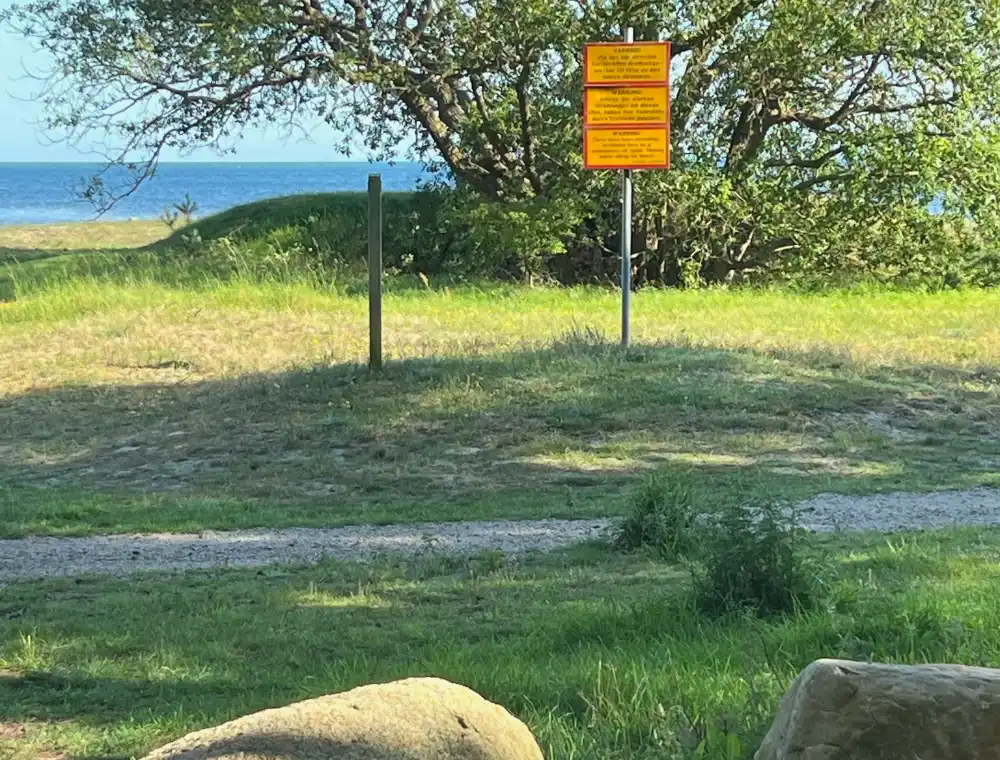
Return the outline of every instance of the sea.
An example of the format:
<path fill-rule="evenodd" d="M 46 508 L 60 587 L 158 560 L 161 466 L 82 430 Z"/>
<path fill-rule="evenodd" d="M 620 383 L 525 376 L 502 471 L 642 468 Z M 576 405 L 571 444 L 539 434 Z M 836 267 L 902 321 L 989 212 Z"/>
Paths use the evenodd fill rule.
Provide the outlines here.
<path fill-rule="evenodd" d="M 197 216 L 205 216 L 248 202 L 287 195 L 318 192 L 365 191 L 370 174 L 380 174 L 385 191 L 410 191 L 431 178 L 421 164 L 404 162 L 389 164 L 357 162 L 305 163 L 240 163 L 236 161 L 211 163 L 180 162 L 160 164 L 154 176 L 100 218 L 111 220 L 159 218 L 167 206 L 180 203 L 188 196 L 198 205 Z M 96 207 L 81 197 L 81 190 L 101 166 L 83 163 L 0 163 L 0 225 L 73 222 L 97 219 Z M 119 183 L 125 178 L 120 175 L 111 181 Z"/>

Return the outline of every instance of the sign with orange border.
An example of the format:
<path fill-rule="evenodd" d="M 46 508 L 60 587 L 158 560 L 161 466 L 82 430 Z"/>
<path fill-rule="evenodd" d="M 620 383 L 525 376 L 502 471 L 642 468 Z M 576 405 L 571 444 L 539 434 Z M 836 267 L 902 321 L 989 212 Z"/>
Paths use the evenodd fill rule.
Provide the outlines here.
<path fill-rule="evenodd" d="M 626 87 L 648 85 L 659 85 L 664 86 L 669 84 L 670 50 L 670 42 L 650 42 L 628 43 L 613 42 L 609 43 L 589 43 L 585 46 L 584 57 L 584 83 L 586 87 L 605 86 Z"/>
<path fill-rule="evenodd" d="M 600 170 L 609 169 L 670 169 L 670 150 L 669 127 L 665 124 L 651 127 L 616 127 L 586 128 L 584 132 L 584 165 L 586 169 Z"/>
<path fill-rule="evenodd" d="M 670 165 L 670 43 L 666 42 L 588 43 L 584 51 L 584 168 L 596 170 L 618 170 L 668 169 Z"/>
<path fill-rule="evenodd" d="M 584 123 L 586 127 L 661 125 L 668 122 L 670 105 L 669 86 L 656 86 L 654 87 L 601 88 L 589 88 L 585 89 L 584 110 Z"/>

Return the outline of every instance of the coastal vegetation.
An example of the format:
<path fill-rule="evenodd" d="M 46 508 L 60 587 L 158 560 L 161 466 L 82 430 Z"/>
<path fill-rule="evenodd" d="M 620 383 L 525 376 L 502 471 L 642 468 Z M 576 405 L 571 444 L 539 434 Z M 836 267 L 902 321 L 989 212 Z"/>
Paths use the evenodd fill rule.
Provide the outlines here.
<path fill-rule="evenodd" d="M 245 127 L 265 123 L 297 126 L 318 118 L 349 136 L 335 148 L 387 159 L 408 152 L 437 172 L 441 206 L 414 249 L 429 252 L 421 267 L 459 265 L 484 278 L 498 273 L 579 283 L 608 280 L 617 269 L 619 194 L 615 172 L 585 172 L 581 159 L 582 52 L 585 42 L 620 39 L 629 25 L 640 39 L 672 41 L 671 171 L 639 173 L 636 186 L 635 282 L 670 285 L 794 282 L 816 287 L 867 281 L 933 287 L 996 285 L 1000 184 L 1000 7 L 997 0 L 874 1 L 838 0 L 708 0 L 701 2 L 439 0 L 433 3 L 367 0 L 299 2 L 244 0 L 186 4 L 181 23 L 173 0 L 39 0 L 16 3 L 0 17 L 48 55 L 54 67 L 42 90 L 48 134 L 58 140 L 98 134 L 110 166 L 128 170 L 96 175 L 87 196 L 103 209 L 153 175 L 163 150 L 231 149 Z"/>

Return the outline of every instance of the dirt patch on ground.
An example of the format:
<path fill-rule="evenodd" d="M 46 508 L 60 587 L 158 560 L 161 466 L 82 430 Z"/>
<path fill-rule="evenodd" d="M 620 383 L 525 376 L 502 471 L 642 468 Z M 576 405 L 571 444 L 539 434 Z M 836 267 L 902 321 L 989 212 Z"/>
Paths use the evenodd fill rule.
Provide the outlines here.
<path fill-rule="evenodd" d="M 0 722 L 0 741 L 8 741 L 22 739 L 26 737 L 26 727 L 20 723 L 6 723 Z"/>
<path fill-rule="evenodd" d="M 858 497 L 838 494 L 823 494 L 799 504 L 802 526 L 815 531 L 866 531 L 889 532 L 936 529 L 960 526 L 1000 526 L 1000 489 L 979 488 L 963 491 L 951 491 L 917 494 L 899 492 Z"/>

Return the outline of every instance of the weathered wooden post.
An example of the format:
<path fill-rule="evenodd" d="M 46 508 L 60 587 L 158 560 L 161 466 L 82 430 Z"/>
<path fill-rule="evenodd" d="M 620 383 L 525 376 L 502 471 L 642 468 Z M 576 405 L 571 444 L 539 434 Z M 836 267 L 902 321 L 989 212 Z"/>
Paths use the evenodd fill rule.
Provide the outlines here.
<path fill-rule="evenodd" d="M 369 367 L 372 372 L 379 372 L 382 368 L 382 191 L 381 175 L 374 174 L 369 176 L 368 185 L 369 213 L 369 321 L 370 343 Z"/>

